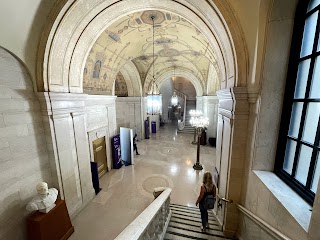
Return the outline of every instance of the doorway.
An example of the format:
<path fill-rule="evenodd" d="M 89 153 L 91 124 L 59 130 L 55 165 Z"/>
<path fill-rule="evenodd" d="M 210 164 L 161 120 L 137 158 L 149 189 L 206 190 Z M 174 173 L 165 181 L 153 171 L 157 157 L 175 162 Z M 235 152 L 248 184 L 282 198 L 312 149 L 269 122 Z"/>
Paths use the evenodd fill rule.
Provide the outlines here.
<path fill-rule="evenodd" d="M 107 164 L 106 145 L 105 137 L 103 137 L 93 141 L 93 148 L 94 158 L 94 162 L 96 162 L 98 167 L 98 175 L 100 179 L 108 170 Z"/>

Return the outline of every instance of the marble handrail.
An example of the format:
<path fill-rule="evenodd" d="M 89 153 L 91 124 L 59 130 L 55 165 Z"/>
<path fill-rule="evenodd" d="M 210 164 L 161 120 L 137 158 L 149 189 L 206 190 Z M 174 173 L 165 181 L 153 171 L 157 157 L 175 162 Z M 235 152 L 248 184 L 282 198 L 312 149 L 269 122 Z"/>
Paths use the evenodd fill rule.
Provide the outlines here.
<path fill-rule="evenodd" d="M 277 240 L 292 240 L 292 239 L 288 237 L 275 228 L 254 214 L 244 207 L 238 204 L 237 205 L 238 209 L 247 217 L 257 224 L 259 226 L 267 233 L 272 237 Z"/>
<path fill-rule="evenodd" d="M 171 216 L 170 205 L 170 196 L 172 189 L 166 188 L 144 211 L 115 238 L 117 240 L 146 240 L 163 239 Z"/>

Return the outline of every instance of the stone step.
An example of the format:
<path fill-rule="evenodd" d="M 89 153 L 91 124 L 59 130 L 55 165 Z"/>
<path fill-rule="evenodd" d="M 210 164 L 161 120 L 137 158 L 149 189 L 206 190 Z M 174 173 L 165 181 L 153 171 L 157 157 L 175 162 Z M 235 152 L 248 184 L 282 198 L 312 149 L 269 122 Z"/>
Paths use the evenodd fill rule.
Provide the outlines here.
<path fill-rule="evenodd" d="M 202 232 L 200 226 L 202 225 L 201 221 L 201 217 L 199 208 L 195 207 L 186 206 L 172 203 L 170 206 L 171 212 L 172 214 L 164 239 L 171 240 L 188 240 L 192 239 L 205 240 L 215 240 L 234 239 L 224 236 L 222 229 L 215 217 L 212 211 L 208 211 L 209 219 L 209 226 L 206 230 L 206 232 Z"/>
<path fill-rule="evenodd" d="M 204 232 L 206 233 L 201 232 L 200 227 L 198 229 L 200 230 L 194 231 L 193 231 L 188 228 L 182 228 L 174 226 L 170 226 L 170 224 L 167 229 L 167 233 L 173 235 L 187 238 L 191 239 L 206 240 L 218 240 L 229 239 L 227 238 L 226 238 L 222 235 L 215 235 L 208 233 Z M 166 235 L 165 234 L 165 239 L 167 239 Z M 176 239 L 178 238 L 173 238 Z"/>
<path fill-rule="evenodd" d="M 171 217 L 171 220 L 170 221 L 178 223 L 187 225 L 188 226 L 199 227 L 201 225 L 201 221 L 198 221 L 196 222 L 188 219 L 184 219 L 176 217 Z M 209 224 L 209 228 L 214 230 L 221 231 L 221 227 L 218 225 L 211 224 L 210 226 Z"/>
<path fill-rule="evenodd" d="M 190 211 L 182 209 L 178 209 L 174 207 L 170 207 L 172 211 L 173 212 L 182 213 L 180 214 L 185 214 L 187 216 L 196 217 L 200 217 L 200 212 L 199 208 L 196 212 L 196 210 L 192 210 Z M 209 212 L 208 213 L 209 219 L 212 219 L 210 220 L 216 221 L 216 220 L 213 214 Z"/>
<path fill-rule="evenodd" d="M 197 226 L 192 226 L 179 223 L 173 222 L 170 221 L 169 226 L 170 227 L 177 229 L 183 230 L 187 232 L 190 232 L 203 234 L 205 234 L 201 232 L 200 224 Z M 211 229 L 210 226 L 209 227 L 206 231 L 205 235 L 209 235 L 217 237 L 222 237 L 220 238 L 225 239 L 225 236 L 224 236 L 222 231 L 220 230 Z"/>
<path fill-rule="evenodd" d="M 172 211 L 172 217 L 179 218 L 179 219 L 193 221 L 195 223 L 201 224 L 201 218 L 200 216 L 196 217 L 188 216 L 184 214 L 178 213 L 176 213 Z M 209 218 L 208 223 L 209 221 L 209 225 L 213 225 L 217 226 L 218 224 L 219 223 L 215 220 L 213 220 Z"/>

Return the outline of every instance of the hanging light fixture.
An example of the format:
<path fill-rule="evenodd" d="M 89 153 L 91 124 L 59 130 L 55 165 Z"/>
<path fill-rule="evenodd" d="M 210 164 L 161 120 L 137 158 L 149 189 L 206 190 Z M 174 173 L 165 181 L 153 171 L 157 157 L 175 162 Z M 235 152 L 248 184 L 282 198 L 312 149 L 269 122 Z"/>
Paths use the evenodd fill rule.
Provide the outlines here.
<path fill-rule="evenodd" d="M 175 91 L 174 90 L 173 96 L 171 98 L 171 102 L 172 106 L 177 106 L 178 104 L 178 96 L 177 96 Z"/>
<path fill-rule="evenodd" d="M 154 22 L 156 17 L 157 16 L 153 15 L 151 17 L 153 28 L 152 26 L 153 32 L 153 61 L 152 65 L 153 69 L 152 81 L 148 92 L 147 95 L 147 113 L 152 115 L 161 114 L 162 112 L 162 96 L 161 96 L 159 88 L 155 81 L 155 52 L 154 54 L 155 45 L 154 36 L 155 22 Z"/>
<path fill-rule="evenodd" d="M 173 67 L 174 74 L 172 78 L 172 81 L 175 81 L 176 80 L 175 71 L 175 64 Z"/>

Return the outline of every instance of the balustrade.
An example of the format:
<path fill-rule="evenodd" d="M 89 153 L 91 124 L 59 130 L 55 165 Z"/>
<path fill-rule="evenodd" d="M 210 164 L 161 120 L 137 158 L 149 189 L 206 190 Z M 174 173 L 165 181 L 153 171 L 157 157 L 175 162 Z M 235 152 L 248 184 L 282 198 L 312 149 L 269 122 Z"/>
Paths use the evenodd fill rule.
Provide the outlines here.
<path fill-rule="evenodd" d="M 116 237 L 116 240 L 163 240 L 168 225 L 171 217 L 170 202 L 170 195 L 172 190 L 169 188 L 157 188 L 154 193 L 155 199 L 135 220 Z M 162 192 L 161 195 L 157 193 Z"/>

